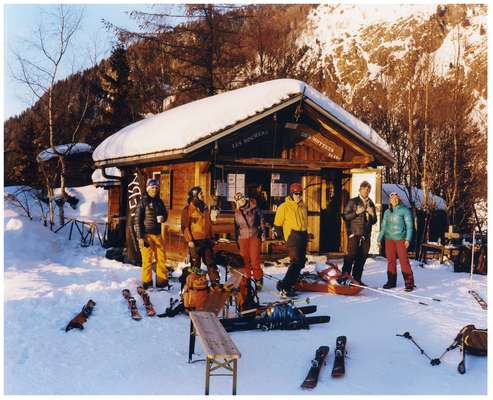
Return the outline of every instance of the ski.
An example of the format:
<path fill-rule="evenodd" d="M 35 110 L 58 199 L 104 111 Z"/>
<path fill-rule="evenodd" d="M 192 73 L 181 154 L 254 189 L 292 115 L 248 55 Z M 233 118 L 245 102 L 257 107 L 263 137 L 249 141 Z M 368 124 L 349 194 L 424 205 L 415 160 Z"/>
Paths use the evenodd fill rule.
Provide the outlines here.
<path fill-rule="evenodd" d="M 301 385 L 301 388 L 306 389 L 311 389 L 315 388 L 318 382 L 319 375 L 322 367 L 326 365 L 326 360 L 330 350 L 328 346 L 321 346 L 316 350 L 315 357 L 311 362 L 311 366 L 309 370 L 305 379 Z"/>
<path fill-rule="evenodd" d="M 469 290 L 468 293 L 470 293 L 478 303 L 481 307 L 483 310 L 487 310 L 487 304 L 485 300 L 474 290 Z"/>
<path fill-rule="evenodd" d="M 332 377 L 342 377 L 345 373 L 345 366 L 346 344 L 347 340 L 346 336 L 339 336 L 336 340 L 335 356 L 334 361 L 332 372 Z"/>
<path fill-rule="evenodd" d="M 149 295 L 141 285 L 137 289 L 138 294 L 141 296 L 145 307 L 147 316 L 153 317 L 152 316 L 156 315 L 156 312 L 154 308 L 152 303 L 151 303 Z"/>
<path fill-rule="evenodd" d="M 317 324 L 328 323 L 330 320 L 330 316 L 312 316 L 310 317 L 306 317 L 302 320 L 293 321 L 284 323 L 285 322 L 278 323 L 271 321 L 265 317 L 260 318 L 256 317 L 252 317 L 225 319 L 219 320 L 227 332 L 244 331 L 260 329 L 264 331 L 275 330 L 288 330 L 307 329 L 312 325 Z"/>
<path fill-rule="evenodd" d="M 132 297 L 129 289 L 123 289 L 122 292 L 123 297 L 127 300 L 129 309 L 130 309 L 132 319 L 136 320 L 140 320 L 142 318 L 136 306 L 136 302 L 134 297 Z"/>

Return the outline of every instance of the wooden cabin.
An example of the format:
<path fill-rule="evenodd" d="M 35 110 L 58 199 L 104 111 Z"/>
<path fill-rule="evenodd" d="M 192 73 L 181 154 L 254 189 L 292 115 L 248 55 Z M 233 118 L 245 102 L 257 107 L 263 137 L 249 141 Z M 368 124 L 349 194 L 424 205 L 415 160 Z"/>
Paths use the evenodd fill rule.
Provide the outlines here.
<path fill-rule="evenodd" d="M 186 260 L 187 248 L 180 231 L 180 216 L 190 188 L 195 185 L 201 186 L 214 219 L 214 231 L 222 246 L 235 250 L 237 245 L 227 242 L 233 238 L 234 193 L 241 192 L 256 200 L 268 223 L 272 224 L 277 206 L 282 203 L 292 182 L 301 182 L 304 189 L 303 199 L 308 208 L 310 242 L 308 252 L 343 255 L 346 245 L 346 228 L 340 214 L 349 197 L 357 195 L 360 181 L 365 179 L 372 183 L 371 196 L 379 209 L 381 204 L 381 166 L 390 165 L 394 162 L 389 146 L 375 131 L 310 86 L 297 80 L 281 79 L 258 84 L 192 102 L 132 124 L 109 137 L 96 148 L 93 154 L 95 165 L 108 178 L 121 180 L 120 186 L 108 186 L 111 227 L 125 232 L 128 260 L 136 249 L 130 229 L 133 210 L 145 188 L 146 178 L 157 177 L 160 182 L 160 195 L 169 210 L 169 217 L 163 229 L 170 264 Z M 263 245 L 263 252 L 283 256 L 284 246 L 270 239 Z M 122 176 L 112 176 L 108 173 L 109 167 L 118 167 Z M 377 225 L 372 234 L 378 235 Z"/>

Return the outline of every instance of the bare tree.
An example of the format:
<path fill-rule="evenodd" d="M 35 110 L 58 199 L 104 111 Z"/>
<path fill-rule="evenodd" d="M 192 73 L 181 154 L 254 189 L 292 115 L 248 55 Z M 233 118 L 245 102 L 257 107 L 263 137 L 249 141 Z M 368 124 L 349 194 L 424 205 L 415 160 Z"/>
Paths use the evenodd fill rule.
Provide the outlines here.
<path fill-rule="evenodd" d="M 57 148 L 60 138 L 66 134 L 62 135 L 61 130 L 56 123 L 60 116 L 70 111 L 70 100 L 66 97 L 74 95 L 78 92 L 68 93 L 64 91 L 56 90 L 56 84 L 60 77 L 68 52 L 81 25 L 83 14 L 83 9 L 76 9 L 70 6 L 58 5 L 55 12 L 48 12 L 45 26 L 41 22 L 36 28 L 34 38 L 26 43 L 34 50 L 28 53 L 24 53 L 18 50 L 13 51 L 17 66 L 11 69 L 13 77 L 27 86 L 41 106 L 46 126 L 47 138 L 47 144 L 58 157 L 57 171 L 60 177 L 61 201 L 58 202 L 60 211 L 60 224 L 64 223 L 64 215 L 63 208 L 67 195 L 65 189 L 66 158 L 70 153 L 87 110 L 89 94 L 87 92 L 85 104 L 79 116 L 79 120 L 71 132 L 71 145 L 67 147 L 61 153 Z M 42 162 L 39 167 L 44 178 L 49 201 L 50 213 L 50 225 L 54 224 L 54 186 L 57 176 L 52 174 Z"/>

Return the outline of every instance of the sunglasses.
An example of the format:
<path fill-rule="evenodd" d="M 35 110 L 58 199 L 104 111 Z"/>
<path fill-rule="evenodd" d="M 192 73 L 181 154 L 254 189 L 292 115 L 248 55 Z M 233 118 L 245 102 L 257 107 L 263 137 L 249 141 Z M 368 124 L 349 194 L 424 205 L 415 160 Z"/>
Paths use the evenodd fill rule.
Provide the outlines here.
<path fill-rule="evenodd" d="M 300 192 L 293 192 L 292 194 L 295 195 L 300 196 L 303 194 Z"/>
<path fill-rule="evenodd" d="M 390 193 L 389 197 L 399 197 L 397 193 L 395 192 L 391 192 L 393 193 Z"/>

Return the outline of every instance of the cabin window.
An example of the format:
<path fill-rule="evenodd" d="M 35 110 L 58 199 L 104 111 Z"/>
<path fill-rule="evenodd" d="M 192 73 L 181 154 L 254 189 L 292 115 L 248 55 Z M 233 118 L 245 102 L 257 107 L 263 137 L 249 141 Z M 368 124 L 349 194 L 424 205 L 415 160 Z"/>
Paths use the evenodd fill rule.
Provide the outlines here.
<path fill-rule="evenodd" d="M 276 209 L 284 200 L 288 193 L 290 184 L 296 182 L 301 182 L 301 177 L 307 173 L 295 172 L 278 171 L 255 169 L 238 169 L 225 167 L 223 168 L 216 168 L 212 183 L 213 193 L 215 200 L 214 206 L 221 212 L 229 213 L 234 211 L 235 207 L 233 199 L 236 192 L 242 192 L 249 198 L 254 200 L 259 208 L 263 211 L 268 222 L 273 219 Z"/>

